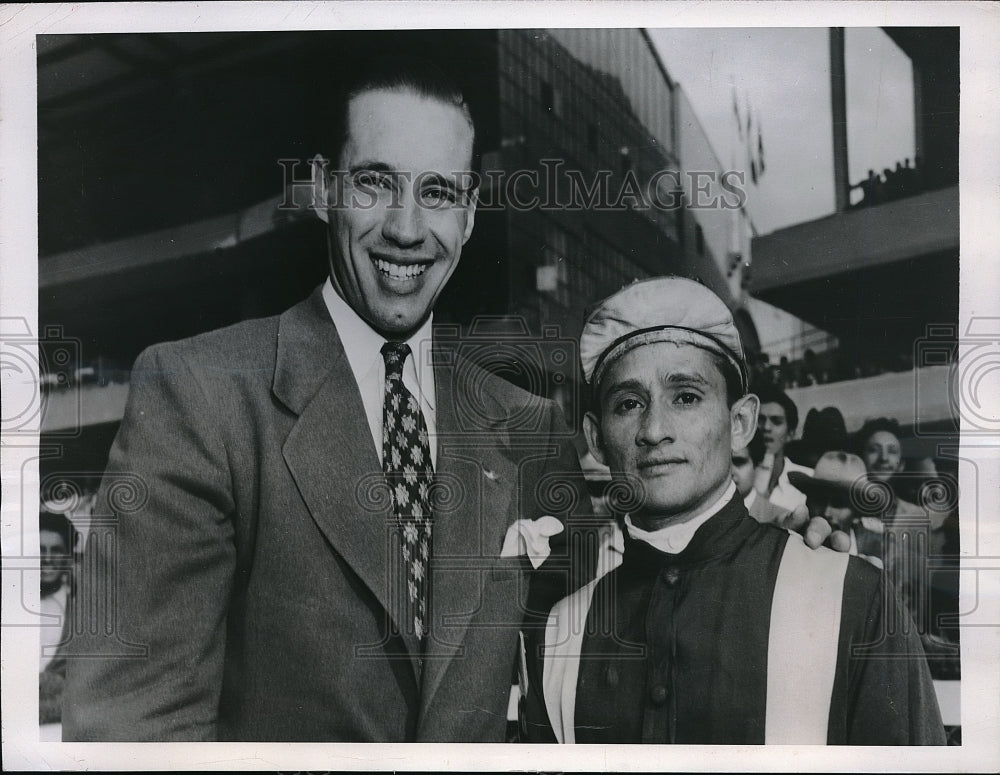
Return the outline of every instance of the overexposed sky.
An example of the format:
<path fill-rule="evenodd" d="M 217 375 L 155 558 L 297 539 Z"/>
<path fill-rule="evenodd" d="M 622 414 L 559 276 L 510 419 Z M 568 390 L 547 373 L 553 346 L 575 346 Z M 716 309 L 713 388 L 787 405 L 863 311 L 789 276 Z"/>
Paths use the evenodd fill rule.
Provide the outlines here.
<path fill-rule="evenodd" d="M 829 45 L 828 28 L 677 28 L 649 30 L 669 73 L 688 96 L 723 166 L 745 167 L 746 152 L 739 146 L 733 108 L 734 89 L 744 122 L 748 105 L 761 125 L 766 169 L 757 186 L 749 185 L 748 206 L 759 234 L 828 215 L 834 211 Z M 858 183 L 871 167 L 878 171 L 914 154 L 912 74 L 909 58 L 879 28 L 848 28 L 845 37 L 845 60 L 847 75 L 848 156 L 851 183 Z"/>
<path fill-rule="evenodd" d="M 882 30 L 875 28 L 847 28 L 845 39 L 845 60 L 847 75 L 847 110 L 850 176 L 852 183 L 866 177 L 869 167 L 877 172 L 907 158 L 913 162 L 915 143 L 912 66 L 910 60 Z"/>

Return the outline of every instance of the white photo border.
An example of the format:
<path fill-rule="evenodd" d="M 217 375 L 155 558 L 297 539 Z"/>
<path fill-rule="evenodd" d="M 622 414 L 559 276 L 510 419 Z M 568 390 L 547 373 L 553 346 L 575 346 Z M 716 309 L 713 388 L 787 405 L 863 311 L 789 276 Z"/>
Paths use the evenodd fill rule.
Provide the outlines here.
<path fill-rule="evenodd" d="M 696 27 L 961 26 L 960 194 L 961 208 L 960 329 L 974 318 L 1000 317 L 1000 264 L 997 260 L 1000 217 L 1000 71 L 995 54 L 1000 46 L 1000 6 L 987 3 L 923 2 L 450 2 L 403 0 L 392 2 L 113 3 L 0 6 L 0 316 L 6 322 L 23 319 L 37 332 L 36 34 L 114 32 L 416 28 L 555 27 Z M 4 763 L 11 769 L 563 770 L 598 771 L 702 770 L 789 771 L 995 771 L 1000 768 L 1000 531 L 995 498 L 1000 489 L 1000 439 L 963 441 L 961 456 L 974 462 L 979 482 L 961 481 L 962 547 L 978 546 L 978 555 L 963 554 L 962 611 L 973 611 L 962 634 L 962 746 L 923 749 L 732 746 L 525 746 L 505 744 L 279 744 L 275 743 L 151 744 L 38 743 L 37 631 L 5 626 L 2 631 L 2 715 Z M 36 580 L 5 560 L 22 555 L 22 544 L 38 538 L 20 532 L 20 514 L 38 511 L 38 438 L 3 439 L 2 457 L 3 618 L 21 599 L 20 577 Z M 3 377 L 4 401 L 34 388 Z M 1000 416 L 1000 390 L 981 411 Z"/>

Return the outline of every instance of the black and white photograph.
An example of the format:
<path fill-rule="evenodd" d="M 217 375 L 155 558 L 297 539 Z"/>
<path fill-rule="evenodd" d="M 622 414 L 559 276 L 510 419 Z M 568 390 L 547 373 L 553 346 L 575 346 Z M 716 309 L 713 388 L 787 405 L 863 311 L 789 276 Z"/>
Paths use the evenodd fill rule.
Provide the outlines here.
<path fill-rule="evenodd" d="M 188 4 L 9 5 L 1 9 L 0 352 L 3 362 L 3 758 L 20 769 L 447 769 L 990 771 L 1000 766 L 997 643 L 1000 613 L 1000 533 L 995 522 L 1000 421 L 1000 274 L 997 270 L 1000 8 L 972 3 L 325 3 Z"/>

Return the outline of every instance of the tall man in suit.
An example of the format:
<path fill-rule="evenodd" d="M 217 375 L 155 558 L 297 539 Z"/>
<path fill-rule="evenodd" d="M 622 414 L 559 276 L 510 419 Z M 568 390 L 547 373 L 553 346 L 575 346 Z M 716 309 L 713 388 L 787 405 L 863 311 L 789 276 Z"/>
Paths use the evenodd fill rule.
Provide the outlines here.
<path fill-rule="evenodd" d="M 98 513 L 116 518 L 110 541 L 90 541 L 87 566 L 118 585 L 117 607 L 97 614 L 115 625 L 111 637 L 78 637 L 75 651 L 88 657 L 70 661 L 63 737 L 74 740 L 503 741 L 519 627 L 547 582 L 556 596 L 569 590 L 566 539 L 545 489 L 567 480 L 580 488 L 575 502 L 587 503 L 574 451 L 555 404 L 522 391 L 464 361 L 432 332 L 432 311 L 473 229 L 477 191 L 468 188 L 475 131 L 461 92 L 436 68 L 409 61 L 404 68 L 383 68 L 346 90 L 329 165 L 316 161 L 314 172 L 319 216 L 328 224 L 330 278 L 307 299 L 283 314 L 147 349 L 135 363 L 128 406 L 109 460 Z M 112 487 L 127 474 L 140 483 L 128 503 L 117 502 Z M 550 560 L 536 570 L 553 533 Z M 517 547 L 533 546 L 534 557 L 519 556 Z"/>

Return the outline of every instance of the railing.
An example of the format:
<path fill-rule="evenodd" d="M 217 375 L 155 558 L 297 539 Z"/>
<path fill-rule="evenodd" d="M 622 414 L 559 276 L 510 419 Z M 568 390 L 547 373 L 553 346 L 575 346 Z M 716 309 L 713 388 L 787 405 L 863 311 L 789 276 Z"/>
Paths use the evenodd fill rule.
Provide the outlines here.
<path fill-rule="evenodd" d="M 776 352 L 789 355 L 789 360 L 802 358 L 806 350 L 810 349 L 817 353 L 835 349 L 840 341 L 834 336 L 820 329 L 809 329 L 762 345 L 762 351 L 766 353 Z"/>

